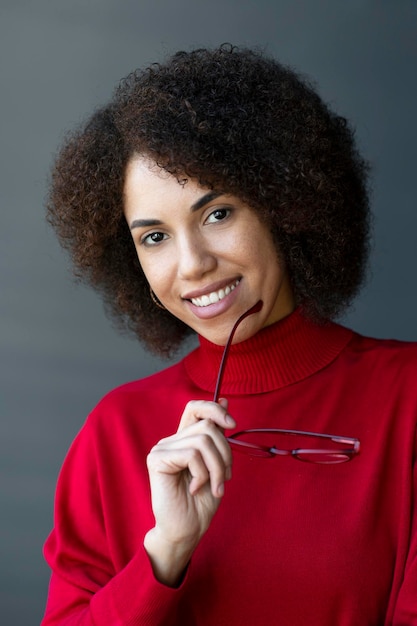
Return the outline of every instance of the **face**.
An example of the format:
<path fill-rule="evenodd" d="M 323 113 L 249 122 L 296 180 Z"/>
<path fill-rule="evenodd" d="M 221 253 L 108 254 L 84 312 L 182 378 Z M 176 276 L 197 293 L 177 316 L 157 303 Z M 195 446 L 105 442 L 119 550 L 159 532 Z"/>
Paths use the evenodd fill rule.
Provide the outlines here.
<path fill-rule="evenodd" d="M 213 343 L 224 345 L 236 319 L 260 299 L 264 302 L 261 311 L 246 318 L 236 332 L 234 342 L 239 342 L 251 336 L 263 327 L 273 323 L 288 315 L 294 308 L 294 299 L 287 273 L 278 260 L 271 233 L 255 212 L 238 197 L 204 188 L 190 178 L 184 185 L 145 158 L 138 157 L 131 160 L 127 168 L 124 192 L 124 210 L 141 266 L 152 289 L 160 301 L 172 314 Z"/>

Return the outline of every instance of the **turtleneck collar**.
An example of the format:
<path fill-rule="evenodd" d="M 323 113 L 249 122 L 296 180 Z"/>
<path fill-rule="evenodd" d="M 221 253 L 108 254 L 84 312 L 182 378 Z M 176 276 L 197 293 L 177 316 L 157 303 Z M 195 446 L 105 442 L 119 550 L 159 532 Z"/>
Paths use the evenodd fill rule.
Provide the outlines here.
<path fill-rule="evenodd" d="M 353 331 L 331 322 L 321 325 L 316 324 L 306 319 L 298 308 L 292 314 L 276 323 L 266 327 L 247 340 L 231 346 L 221 389 L 221 394 L 247 394 L 267 392 L 287 386 L 308 377 L 326 366 L 334 360 L 351 339 Z M 196 385 L 206 391 L 214 391 L 219 366 L 224 347 L 213 344 L 200 336 L 200 346 L 184 358 L 184 363 L 187 373 Z"/>

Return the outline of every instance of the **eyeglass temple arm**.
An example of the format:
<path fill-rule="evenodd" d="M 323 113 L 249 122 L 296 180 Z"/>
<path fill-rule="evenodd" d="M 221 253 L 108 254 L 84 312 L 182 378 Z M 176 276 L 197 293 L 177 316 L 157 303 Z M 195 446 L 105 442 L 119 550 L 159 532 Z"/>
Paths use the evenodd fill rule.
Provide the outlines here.
<path fill-rule="evenodd" d="M 225 365 L 231 344 L 236 330 L 240 323 L 248 316 L 255 313 L 260 311 L 263 306 L 263 301 L 259 300 L 257 303 L 239 317 L 235 323 L 231 331 L 224 349 L 216 384 L 213 401 L 218 402 L 219 395 L 225 367 Z"/>

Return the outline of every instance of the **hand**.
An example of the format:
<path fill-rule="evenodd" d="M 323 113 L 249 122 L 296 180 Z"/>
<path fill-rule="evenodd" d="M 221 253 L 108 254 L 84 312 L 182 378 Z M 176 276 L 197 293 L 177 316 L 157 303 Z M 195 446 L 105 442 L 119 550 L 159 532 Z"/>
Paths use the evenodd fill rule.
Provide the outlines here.
<path fill-rule="evenodd" d="M 207 529 L 219 505 L 224 492 L 224 482 L 231 477 L 232 454 L 223 433 L 223 429 L 236 427 L 235 422 L 227 412 L 227 400 L 221 399 L 218 403 L 203 401 L 189 402 L 184 411 L 176 434 L 161 440 L 149 453 L 147 461 L 151 488 L 152 504 L 155 520 L 155 527 L 145 537 L 145 547 L 150 557 L 156 577 L 166 584 L 175 584 L 188 562 L 192 553 Z"/>

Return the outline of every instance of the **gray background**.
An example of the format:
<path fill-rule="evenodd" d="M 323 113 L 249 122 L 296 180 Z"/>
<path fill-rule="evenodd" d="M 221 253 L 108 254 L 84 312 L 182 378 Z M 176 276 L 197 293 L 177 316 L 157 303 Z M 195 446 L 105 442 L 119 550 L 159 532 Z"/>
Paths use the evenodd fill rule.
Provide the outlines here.
<path fill-rule="evenodd" d="M 53 495 L 57 473 L 69 444 L 92 407 L 107 390 L 123 382 L 155 371 L 162 363 L 146 355 L 135 341 L 115 334 L 96 295 L 72 282 L 66 259 L 44 221 L 44 201 L 47 177 L 52 158 L 65 130 L 82 120 L 95 106 L 107 100 L 118 80 L 136 67 L 158 59 L 177 49 L 225 42 L 265 46 L 270 53 L 315 78 L 325 99 L 354 123 L 361 148 L 373 164 L 375 232 L 371 274 L 366 291 L 344 321 L 360 331 L 378 336 L 417 340 L 415 274 L 417 257 L 415 243 L 416 114 L 417 0 L 366 1 L 214 0 L 203 2 L 196 0 L 36 0 L 2 0 L 0 6 L 1 119 L 0 308 L 0 461 L 1 465 L 0 538 L 0 622 L 9 625 L 36 625 L 40 620 L 47 590 L 48 570 L 42 559 L 42 544 L 52 524 Z"/>

